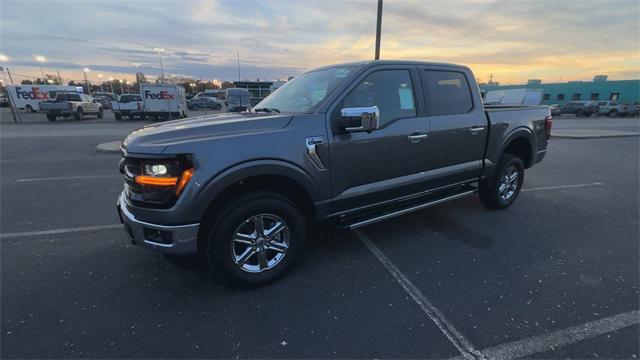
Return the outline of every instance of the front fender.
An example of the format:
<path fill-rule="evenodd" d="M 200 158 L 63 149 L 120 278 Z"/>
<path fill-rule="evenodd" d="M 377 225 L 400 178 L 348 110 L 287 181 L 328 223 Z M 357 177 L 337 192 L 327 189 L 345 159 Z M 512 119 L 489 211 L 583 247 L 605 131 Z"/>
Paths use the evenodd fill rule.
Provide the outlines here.
<path fill-rule="evenodd" d="M 309 174 L 299 167 L 291 163 L 285 161 L 274 159 L 262 159 L 241 163 L 228 168 L 218 174 L 209 181 L 203 188 L 194 205 L 194 212 L 202 217 L 209 206 L 217 196 L 230 186 L 244 179 L 256 176 L 273 175 L 286 177 L 300 184 L 307 192 L 313 201 L 315 202 L 321 199 L 321 193 L 318 185 Z"/>

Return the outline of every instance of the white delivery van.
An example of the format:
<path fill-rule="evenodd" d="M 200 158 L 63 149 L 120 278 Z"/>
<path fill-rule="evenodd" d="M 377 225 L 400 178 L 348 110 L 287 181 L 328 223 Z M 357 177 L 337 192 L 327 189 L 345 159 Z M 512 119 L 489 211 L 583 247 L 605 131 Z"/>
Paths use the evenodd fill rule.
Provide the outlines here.
<path fill-rule="evenodd" d="M 25 110 L 28 112 L 34 112 L 40 110 L 39 102 L 49 100 L 55 100 L 57 91 L 74 92 L 82 93 L 83 91 L 82 87 L 57 85 L 6 85 L 7 93 L 16 106 L 18 110 Z"/>
<path fill-rule="evenodd" d="M 143 103 L 144 116 L 157 120 L 166 120 L 182 118 L 187 116 L 187 105 L 186 101 L 185 90 L 182 86 L 169 84 L 142 84 L 140 89 Z"/>
<path fill-rule="evenodd" d="M 540 105 L 543 97 L 543 90 L 539 89 L 533 89 L 521 88 L 519 89 L 491 90 L 486 93 L 484 103 L 487 104 L 516 105 Z"/>

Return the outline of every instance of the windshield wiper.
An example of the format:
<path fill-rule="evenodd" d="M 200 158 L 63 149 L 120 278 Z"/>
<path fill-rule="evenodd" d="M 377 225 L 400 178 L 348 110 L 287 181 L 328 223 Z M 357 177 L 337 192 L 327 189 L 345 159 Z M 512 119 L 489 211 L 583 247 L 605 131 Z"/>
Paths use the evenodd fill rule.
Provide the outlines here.
<path fill-rule="evenodd" d="M 269 113 L 273 112 L 280 113 L 280 110 L 276 108 L 256 108 L 258 109 L 253 109 L 253 112 L 264 112 Z"/>

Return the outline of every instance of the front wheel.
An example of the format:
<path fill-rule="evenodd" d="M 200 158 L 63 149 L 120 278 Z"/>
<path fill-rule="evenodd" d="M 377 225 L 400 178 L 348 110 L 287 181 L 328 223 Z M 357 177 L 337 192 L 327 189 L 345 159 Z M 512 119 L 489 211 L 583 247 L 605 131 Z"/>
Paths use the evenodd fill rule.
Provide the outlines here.
<path fill-rule="evenodd" d="M 53 122 L 55 122 L 57 118 L 56 115 L 52 114 L 47 114 L 46 116 L 48 120 L 48 121 Z"/>
<path fill-rule="evenodd" d="M 504 209 L 510 206 L 516 199 L 521 189 L 524 179 L 524 165 L 521 159 L 511 154 L 504 154 L 499 162 L 495 172 L 491 179 L 483 179 L 479 185 L 479 193 L 481 202 L 489 209 Z"/>
<path fill-rule="evenodd" d="M 302 253 L 306 238 L 306 220 L 296 205 L 281 194 L 260 191 L 247 194 L 226 206 L 216 218 L 206 240 L 205 253 L 207 263 L 214 272 L 221 276 L 226 283 L 234 287 L 250 288 L 267 284 L 283 276 L 291 267 L 298 256 Z"/>
<path fill-rule="evenodd" d="M 103 108 L 99 108 L 97 115 L 98 120 L 99 119 L 103 119 L 104 115 L 103 112 Z"/>

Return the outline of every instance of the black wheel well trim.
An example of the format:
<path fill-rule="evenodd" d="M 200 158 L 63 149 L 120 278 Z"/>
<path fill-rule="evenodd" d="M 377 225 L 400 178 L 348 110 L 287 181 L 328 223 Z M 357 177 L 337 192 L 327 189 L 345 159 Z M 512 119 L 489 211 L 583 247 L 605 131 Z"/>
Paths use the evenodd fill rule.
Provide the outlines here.
<path fill-rule="evenodd" d="M 521 126 L 512 130 L 505 138 L 500 147 L 500 151 L 497 153 L 498 157 L 502 156 L 507 148 L 513 143 L 518 140 L 522 138 L 526 139 L 530 148 L 529 161 L 525 161 L 528 159 L 522 159 L 525 164 L 525 168 L 531 167 L 535 161 L 535 152 L 536 150 L 534 134 L 530 128 L 525 126 Z"/>
<path fill-rule="evenodd" d="M 298 184 L 301 188 L 305 190 L 311 201 L 314 203 L 320 200 L 320 190 L 318 186 L 311 176 L 298 166 L 287 161 L 276 159 L 260 159 L 258 160 L 251 160 L 233 165 L 221 171 L 211 178 L 207 183 L 203 185 L 203 189 L 197 199 L 198 215 L 200 218 L 205 215 L 210 205 L 221 194 L 230 187 L 244 180 L 261 176 L 277 176 L 286 178 Z"/>

